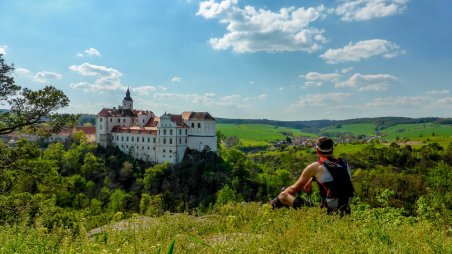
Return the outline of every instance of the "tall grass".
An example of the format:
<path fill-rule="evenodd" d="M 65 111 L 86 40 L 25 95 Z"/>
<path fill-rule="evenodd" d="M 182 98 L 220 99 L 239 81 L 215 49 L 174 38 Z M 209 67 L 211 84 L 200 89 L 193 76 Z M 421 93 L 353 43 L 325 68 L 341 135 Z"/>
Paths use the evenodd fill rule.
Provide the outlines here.
<path fill-rule="evenodd" d="M 186 214 L 173 214 L 167 213 L 160 217 L 146 220 L 131 218 L 133 225 L 121 231 L 114 227 L 108 227 L 101 233 L 91 236 L 83 230 L 77 235 L 66 229 L 57 228 L 49 232 L 37 225 L 31 228 L 23 226 L 4 226 L 0 228 L 0 253 L 157 253 L 163 250 L 174 248 L 174 253 L 452 253 L 452 243 L 450 227 L 438 225 L 428 222 L 402 216 L 398 210 L 388 208 L 370 209 L 355 206 L 352 216 L 342 218 L 327 215 L 318 208 L 308 208 L 297 210 L 282 209 L 272 212 L 267 205 L 249 203 L 247 204 L 229 204 L 219 208 L 209 215 L 197 216 Z"/>

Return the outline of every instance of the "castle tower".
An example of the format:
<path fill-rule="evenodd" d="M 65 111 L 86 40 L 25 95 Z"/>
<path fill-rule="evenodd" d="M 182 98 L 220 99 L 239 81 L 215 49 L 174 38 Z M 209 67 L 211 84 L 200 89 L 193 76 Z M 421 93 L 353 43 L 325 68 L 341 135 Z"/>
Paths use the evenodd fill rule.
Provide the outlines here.
<path fill-rule="evenodd" d="M 132 110 L 133 108 L 133 99 L 131 98 L 129 88 L 128 88 L 126 92 L 126 95 L 123 100 L 123 109 L 128 109 Z"/>

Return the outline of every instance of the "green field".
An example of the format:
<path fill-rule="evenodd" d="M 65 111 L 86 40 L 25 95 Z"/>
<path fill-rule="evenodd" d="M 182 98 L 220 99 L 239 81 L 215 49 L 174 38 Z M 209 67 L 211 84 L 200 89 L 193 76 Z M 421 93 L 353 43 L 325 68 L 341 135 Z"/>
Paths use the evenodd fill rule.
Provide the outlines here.
<path fill-rule="evenodd" d="M 284 140 L 286 137 L 285 133 L 291 133 L 295 136 L 302 136 L 317 137 L 314 134 L 301 132 L 300 130 L 284 127 L 276 127 L 271 125 L 263 124 L 217 124 L 217 130 L 221 131 L 225 136 L 236 136 L 240 138 L 244 146 L 268 145 L 270 142 L 278 140 Z"/>
<path fill-rule="evenodd" d="M 367 123 L 361 123 L 359 124 L 347 124 L 341 125 L 339 129 L 337 126 L 333 127 L 329 127 L 322 130 L 321 131 L 326 134 L 331 133 L 348 133 L 353 135 L 356 136 L 360 135 L 373 136 L 375 135 L 375 130 L 376 126 L 375 124 Z"/>
<path fill-rule="evenodd" d="M 390 127 L 386 129 L 382 130 L 382 134 L 385 139 L 389 140 L 393 140 L 397 138 L 397 137 L 402 138 L 413 138 L 433 136 L 448 136 L 452 136 L 452 125 L 444 125 L 433 123 L 420 123 L 418 124 L 401 124 Z"/>

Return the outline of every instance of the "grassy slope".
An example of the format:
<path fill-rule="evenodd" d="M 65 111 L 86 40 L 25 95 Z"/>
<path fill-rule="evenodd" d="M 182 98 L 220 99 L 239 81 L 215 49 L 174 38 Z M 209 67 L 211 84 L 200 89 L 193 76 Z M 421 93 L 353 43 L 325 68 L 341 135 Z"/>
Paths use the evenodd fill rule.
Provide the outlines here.
<path fill-rule="evenodd" d="M 268 207 L 250 203 L 225 206 L 210 216 L 196 217 L 185 214 L 169 214 L 156 218 L 149 218 L 146 222 L 140 221 L 123 231 L 108 229 L 93 238 L 83 234 L 74 238 L 69 232 L 62 230 L 50 233 L 38 229 L 0 227 L 0 253 L 165 253 L 171 240 L 175 240 L 174 253 L 449 253 L 452 249 L 452 239 L 445 228 L 411 218 L 404 218 L 392 210 L 376 209 L 359 211 L 356 207 L 352 217 L 341 218 L 334 216 L 328 216 L 318 208 L 307 208 L 297 211 L 285 209 L 271 212 Z"/>
<path fill-rule="evenodd" d="M 392 140 L 397 138 L 395 137 L 406 138 L 416 138 L 422 136 L 432 136 L 432 132 L 433 133 L 438 136 L 452 136 L 452 125 L 443 125 L 432 123 L 427 123 L 423 124 L 422 123 L 418 124 L 401 124 L 390 127 L 382 131 L 383 136 L 387 139 Z"/>
<path fill-rule="evenodd" d="M 349 133 L 353 135 L 359 135 L 363 134 L 364 135 L 371 136 L 375 135 L 375 130 L 376 126 L 375 124 L 367 123 L 362 123 L 358 124 L 345 124 L 340 127 L 342 128 L 330 127 L 326 128 L 322 130 L 323 132 L 328 133 L 340 132 L 341 133 Z"/>
<path fill-rule="evenodd" d="M 220 131 L 227 136 L 236 136 L 240 138 L 245 145 L 251 144 L 252 145 L 256 145 L 260 144 L 265 145 L 272 141 L 279 140 L 283 140 L 287 137 L 283 133 L 287 132 L 291 132 L 295 136 L 308 136 L 315 137 L 315 135 L 310 133 L 304 133 L 299 130 L 285 127 L 281 127 L 275 128 L 274 126 L 265 124 L 217 124 L 216 128 Z"/>

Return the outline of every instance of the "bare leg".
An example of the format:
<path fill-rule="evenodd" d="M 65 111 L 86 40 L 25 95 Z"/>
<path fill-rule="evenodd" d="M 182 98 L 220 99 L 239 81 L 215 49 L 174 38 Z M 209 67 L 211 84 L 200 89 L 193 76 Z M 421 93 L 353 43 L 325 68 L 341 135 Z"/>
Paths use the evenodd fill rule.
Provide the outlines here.
<path fill-rule="evenodd" d="M 295 196 L 290 194 L 287 192 L 284 191 L 280 193 L 278 197 L 282 204 L 286 205 L 290 207 L 293 207 L 293 204 L 295 200 Z"/>

